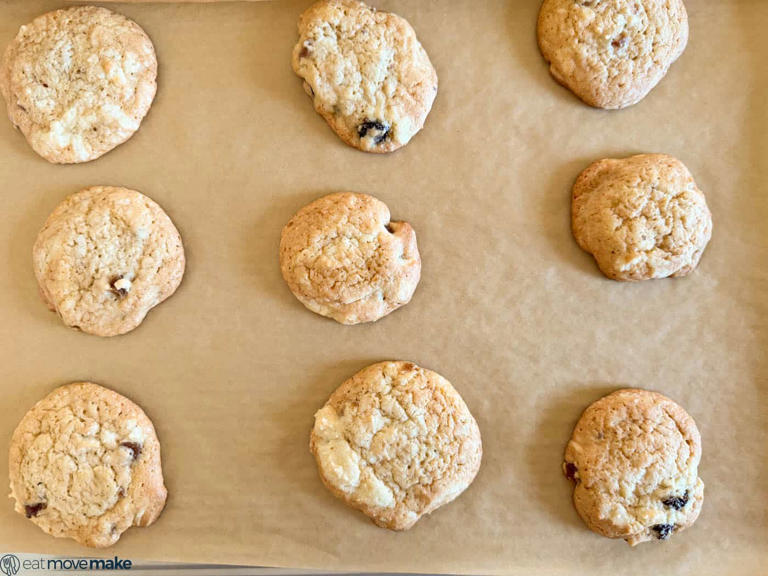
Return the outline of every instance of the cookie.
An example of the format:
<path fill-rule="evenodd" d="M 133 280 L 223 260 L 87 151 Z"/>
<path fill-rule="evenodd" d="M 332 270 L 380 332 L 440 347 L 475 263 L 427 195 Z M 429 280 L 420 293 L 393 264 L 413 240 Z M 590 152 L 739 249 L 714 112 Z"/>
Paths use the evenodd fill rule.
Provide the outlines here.
<path fill-rule="evenodd" d="M 292 63 L 294 71 L 304 80 L 304 88 L 313 100 L 316 110 L 344 142 L 363 151 L 380 153 L 393 151 L 408 143 L 414 135 L 422 129 L 437 92 L 438 82 L 436 73 L 427 54 L 409 23 L 399 16 L 370 7 L 356 0 L 323 0 L 313 5 L 302 14 L 298 23 L 299 39 L 293 51 Z"/>
<path fill-rule="evenodd" d="M 639 102 L 654 88 L 685 49 L 688 37 L 688 22 L 683 0 L 544 0 L 540 10 L 538 22 L 538 42 L 542 55 L 549 64 L 552 76 L 587 104 L 598 108 L 615 109 L 626 107 Z"/>
<path fill-rule="evenodd" d="M 573 497 L 576 510 L 590 529 L 608 538 L 624 538 L 631 546 L 650 540 L 664 540 L 692 525 L 699 515 L 703 501 L 704 484 L 698 476 L 698 467 L 701 456 L 700 434 L 694 421 L 683 408 L 668 398 L 658 393 L 637 389 L 622 389 L 600 399 L 587 408 L 581 417 L 566 448 L 563 467 L 564 473 L 575 484 Z"/>
<path fill-rule="evenodd" d="M 24 416 L 12 436 L 9 459 L 11 496 L 15 501 L 15 510 L 29 519 L 51 536 L 71 538 L 86 546 L 103 547 L 114 544 L 125 530 L 133 526 L 148 526 L 158 518 L 164 507 L 167 493 L 163 480 L 159 442 L 152 423 L 140 407 L 116 392 L 95 384 L 80 382 L 59 387 L 40 401 Z"/>
<path fill-rule="evenodd" d="M 106 9 L 92 6 L 80 6 L 46 13 L 23 27 L 7 49 L 0 65 L 0 90 L 5 100 L 10 121 L 23 133 L 34 150 L 51 163 L 78 163 L 96 159 L 125 141 L 138 130 L 153 101 L 156 90 L 157 61 L 152 41 L 136 23 L 121 15 Z"/>
<path fill-rule="evenodd" d="M 172 221 L 154 201 L 138 192 L 120 187 L 95 186 L 69 196 L 50 214 L 33 247 L 33 263 L 41 294 L 50 309 L 56 312 L 67 325 L 98 336 L 112 336 L 126 333 L 138 326 L 149 310 L 173 294 L 180 283 L 185 269 L 185 258 L 181 238 Z"/>
<path fill-rule="evenodd" d="M 471 484 L 479 469 L 482 457 L 482 444 L 478 426 L 462 398 L 449 382 L 438 374 L 409 362 L 389 361 L 370 365 L 342 384 L 316 414 L 309 446 L 316 460 L 323 483 L 334 495 L 371 518 L 377 525 L 394 530 L 408 530 L 424 515 L 455 499 Z"/>
<path fill-rule="evenodd" d="M 698 189 L 688 169 L 678 160 L 670 156 L 659 154 L 643 154 L 623 159 L 607 159 L 596 161 L 580 174 L 573 187 L 572 196 L 572 232 L 579 246 L 593 255 L 601 271 L 609 278 L 622 281 L 634 281 L 659 278 L 686 276 L 696 267 L 711 237 L 712 229 L 712 218 L 703 193 Z"/>
<path fill-rule="evenodd" d="M 410 301 L 420 278 L 421 263 L 414 230 L 407 222 L 390 221 L 389 208 L 375 197 L 359 193 L 335 193 L 320 198 L 302 208 L 283 228 L 280 245 L 280 265 L 284 279 L 295 296 L 310 310 L 344 324 L 354 324 L 375 321 Z"/>

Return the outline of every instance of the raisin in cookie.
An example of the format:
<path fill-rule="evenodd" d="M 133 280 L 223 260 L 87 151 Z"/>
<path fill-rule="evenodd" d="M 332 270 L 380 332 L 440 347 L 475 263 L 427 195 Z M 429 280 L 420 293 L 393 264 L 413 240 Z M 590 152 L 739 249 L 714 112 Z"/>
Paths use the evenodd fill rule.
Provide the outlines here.
<path fill-rule="evenodd" d="M 660 154 L 644 154 L 622 159 L 606 159 L 595 162 L 580 174 L 573 187 L 572 200 L 572 228 L 574 236 L 580 247 L 593 255 L 601 271 L 613 280 L 632 281 L 687 275 L 696 267 L 711 236 L 712 218 L 703 193 L 698 189 L 688 169 L 678 159 Z"/>
<path fill-rule="evenodd" d="M 21 28 L 15 39 L 9 46 L 0 65 L 0 86 L 11 122 L 23 133 L 34 150 L 48 161 L 55 163 L 75 163 L 89 161 L 99 157 L 125 141 L 136 131 L 151 105 L 156 91 L 157 61 L 152 41 L 136 23 L 108 9 L 91 6 L 80 6 L 46 13 Z"/>
<path fill-rule="evenodd" d="M 363 151 L 372 152 L 390 152 L 406 144 L 423 126 L 437 92 L 437 76 L 428 56 L 409 23 L 397 15 L 372 8 L 356 0 L 322 0 L 303 12 L 298 25 L 300 38 L 293 51 L 292 65 L 294 70 L 304 81 L 305 90 L 313 99 L 315 108 L 344 142 Z"/>
<path fill-rule="evenodd" d="M 353 324 L 375 321 L 410 301 L 420 278 L 421 263 L 414 230 L 408 223 L 391 221 L 388 206 L 372 196 L 356 193 L 335 193 L 323 197 L 302 208 L 283 229 L 280 246 L 280 263 L 283 276 L 294 295 L 310 310 L 344 324 Z"/>
<path fill-rule="evenodd" d="M 379 526 L 395 530 L 408 530 L 424 515 L 453 500 L 471 484 L 479 469 L 482 457 L 482 443 L 478 427 L 462 398 L 449 382 L 434 372 L 404 361 L 388 361 L 369 366 L 342 384 L 316 414 L 310 442 L 323 483 L 336 496 L 367 515 Z"/>
<path fill-rule="evenodd" d="M 552 76 L 586 103 L 595 107 L 610 109 L 622 108 L 636 103 L 643 99 L 666 74 L 669 67 L 684 51 L 688 37 L 688 24 L 686 11 L 682 0 L 544 0 L 540 10 L 538 25 L 538 40 L 541 52 L 549 64 Z"/>
<path fill-rule="evenodd" d="M 699 515 L 703 500 L 704 484 L 698 476 L 698 466 L 701 455 L 700 435 L 695 423 L 683 408 L 662 394 L 638 389 L 623 389 L 606 396 L 589 406 L 581 417 L 566 448 L 563 467 L 565 475 L 574 482 L 574 504 L 579 514 L 590 529 L 604 536 L 624 539 L 631 545 L 654 539 L 664 540 L 692 525 Z"/>
<path fill-rule="evenodd" d="M 118 393 L 92 383 L 74 383 L 57 388 L 33 407 L 18 424 L 11 441 L 9 463 L 11 495 L 17 512 L 24 515 L 47 533 L 57 537 L 69 537 L 86 546 L 103 547 L 114 544 L 125 530 L 133 526 L 148 526 L 158 518 L 164 507 L 167 493 L 163 480 L 159 443 L 152 423 L 140 407 Z"/>
<path fill-rule="evenodd" d="M 172 221 L 154 201 L 138 192 L 123 188 L 98 186 L 89 188 L 68 197 L 51 214 L 39 234 L 33 249 L 33 263 L 41 294 L 50 309 L 56 312 L 67 325 L 98 336 L 113 336 L 128 332 L 140 324 L 149 310 L 173 294 L 180 283 L 184 272 L 185 260 L 181 238 Z"/>

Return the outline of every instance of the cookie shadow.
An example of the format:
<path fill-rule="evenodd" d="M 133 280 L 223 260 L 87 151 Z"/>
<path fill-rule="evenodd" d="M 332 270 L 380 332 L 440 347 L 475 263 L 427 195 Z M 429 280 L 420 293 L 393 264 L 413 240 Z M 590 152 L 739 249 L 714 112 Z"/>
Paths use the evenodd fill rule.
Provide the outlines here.
<path fill-rule="evenodd" d="M 532 495 L 540 510 L 552 520 L 575 527 L 581 527 L 583 524 L 572 504 L 572 486 L 562 472 L 563 453 L 574 428 L 583 411 L 592 403 L 602 397 L 624 386 L 613 383 L 594 383 L 583 386 L 573 384 L 562 386 L 557 396 L 549 395 L 544 397 L 546 404 L 537 410 L 539 416 L 535 424 L 535 429 L 531 437 L 539 440 L 528 445 L 526 460 Z"/>

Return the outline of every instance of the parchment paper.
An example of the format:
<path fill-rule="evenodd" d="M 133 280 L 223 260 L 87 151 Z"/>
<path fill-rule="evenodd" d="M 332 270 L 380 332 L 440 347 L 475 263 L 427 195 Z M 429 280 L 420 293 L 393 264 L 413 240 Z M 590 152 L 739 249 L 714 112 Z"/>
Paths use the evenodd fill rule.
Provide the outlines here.
<path fill-rule="evenodd" d="M 765 297 L 768 205 L 768 115 L 765 107 L 768 2 L 688 0 L 691 34 L 687 50 L 665 79 L 642 103 L 618 113 L 589 109 L 551 79 L 535 45 L 537 1 L 379 1 L 375 5 L 403 14 L 413 24 L 439 72 L 440 90 L 424 130 L 406 148 L 387 156 L 367 155 L 344 145 L 313 110 L 289 64 L 297 17 L 309 1 L 200 5 L 117 5 L 152 35 L 160 60 L 158 96 L 138 135 L 95 163 L 55 167 L 37 156 L 3 116 L 0 122 L 1 371 L 0 477 L 7 478 L 7 449 L 13 429 L 28 409 L 56 385 L 83 378 L 107 385 L 137 401 L 156 423 L 170 499 L 162 518 L 151 528 L 129 530 L 112 549 L 97 552 L 47 535 L 13 511 L 11 501 L 0 506 L 0 548 L 9 551 L 328 569 L 533 574 L 639 575 L 644 574 L 765 574 L 768 566 L 768 308 Z M 408 359 L 442 373 L 460 391 L 480 424 L 485 448 L 484 466 L 470 490 L 405 534 L 380 529 L 333 497 L 320 483 L 307 443 L 314 412 L 343 380 L 368 364 L 383 359 Z M 571 487 L 560 472 L 562 450 L 582 409 L 602 395 L 624 385 L 659 389 L 681 403 L 697 421 L 704 440 L 700 475 L 707 485 L 703 513 L 695 526 L 663 544 L 635 548 L 591 534 L 571 507 Z M 68 329 L 41 304 L 29 256 L 37 231 L 63 196 L 95 183 L 121 185 L 144 191 L 166 209 L 181 231 L 189 259 L 187 272 L 178 294 L 151 312 L 142 327 L 123 337 L 104 340 Z M 607 281 L 571 238 L 569 186 L 591 160 L 648 151 L 671 153 L 685 162 L 706 194 L 714 217 L 714 236 L 697 271 L 686 279 L 627 284 Z M 416 229 L 423 260 L 423 278 L 411 304 L 373 325 L 345 327 L 306 311 L 285 287 L 278 268 L 278 239 L 282 225 L 306 202 L 336 189 L 373 193 Z M 7 45 L 21 25 L 61 1 L 16 0 L 0 7 L 0 44 Z"/>

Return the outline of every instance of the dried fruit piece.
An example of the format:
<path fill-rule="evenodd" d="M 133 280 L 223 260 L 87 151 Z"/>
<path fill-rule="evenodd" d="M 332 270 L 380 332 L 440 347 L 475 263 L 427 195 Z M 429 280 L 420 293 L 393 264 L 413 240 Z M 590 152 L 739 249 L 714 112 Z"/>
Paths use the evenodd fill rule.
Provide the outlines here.
<path fill-rule="evenodd" d="M 390 131 L 390 127 L 382 121 L 376 120 L 375 121 L 367 120 L 358 126 L 358 135 L 361 139 L 367 137 L 370 131 L 375 144 L 379 144 L 385 140 L 389 135 Z"/>
<path fill-rule="evenodd" d="M 135 462 L 138 458 L 141 453 L 142 448 L 140 444 L 132 442 L 122 442 L 119 446 L 129 449 L 132 453 L 132 458 Z"/>
<path fill-rule="evenodd" d="M 565 474 L 568 479 L 576 483 L 580 480 L 576 476 L 578 469 L 576 465 L 570 462 L 566 462 L 565 467 Z"/>
<path fill-rule="evenodd" d="M 627 44 L 628 39 L 626 35 L 627 34 L 623 34 L 613 40 L 612 39 L 611 45 L 615 48 L 617 49 L 622 48 Z"/>
<path fill-rule="evenodd" d="M 34 517 L 38 515 L 40 511 L 44 510 L 48 506 L 44 501 L 39 503 L 25 505 L 25 514 L 27 518 Z"/>
<path fill-rule="evenodd" d="M 668 498 L 663 501 L 664 506 L 672 508 L 679 511 L 688 503 L 689 497 L 689 492 L 687 489 L 683 495 L 684 496 L 676 496 Z"/>
<path fill-rule="evenodd" d="M 658 524 L 651 527 L 657 534 L 658 539 L 662 540 L 666 540 L 671 534 L 674 530 L 675 526 L 671 524 Z"/>

